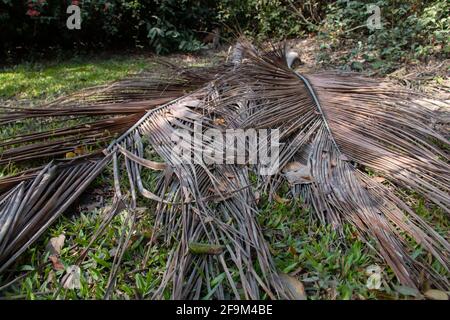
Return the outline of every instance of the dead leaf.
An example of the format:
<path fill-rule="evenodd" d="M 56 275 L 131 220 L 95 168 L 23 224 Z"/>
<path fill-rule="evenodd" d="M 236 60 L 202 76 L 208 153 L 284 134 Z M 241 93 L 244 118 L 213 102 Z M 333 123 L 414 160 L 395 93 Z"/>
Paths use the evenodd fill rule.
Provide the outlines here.
<path fill-rule="evenodd" d="M 254 193 L 255 203 L 258 204 L 260 200 L 261 196 L 260 192 L 256 191 Z"/>
<path fill-rule="evenodd" d="M 446 292 L 440 290 L 434 289 L 430 289 L 425 292 L 424 295 L 426 298 L 434 300 L 448 300 L 448 296 Z"/>
<path fill-rule="evenodd" d="M 304 165 L 299 162 L 289 162 L 283 169 L 284 174 L 286 178 L 290 184 L 307 184 L 312 183 L 313 179 L 311 175 L 310 169 L 308 166 Z"/>
<path fill-rule="evenodd" d="M 61 282 L 63 288 L 68 289 L 79 289 L 81 288 L 80 275 L 81 272 L 79 267 L 75 265 L 71 265 L 66 269 L 66 273 L 62 279 Z"/>
<path fill-rule="evenodd" d="M 225 120 L 222 118 L 215 118 L 217 119 L 213 119 L 215 120 L 213 121 L 215 125 L 221 126 L 225 124 Z"/>
<path fill-rule="evenodd" d="M 378 176 L 374 177 L 371 179 L 376 182 L 381 183 L 385 181 L 386 181 L 386 179 L 382 177 Z"/>
<path fill-rule="evenodd" d="M 276 193 L 274 193 L 273 197 L 276 202 L 281 204 L 285 204 L 289 203 L 289 200 L 281 197 Z"/>
<path fill-rule="evenodd" d="M 47 245 L 47 251 L 50 252 L 50 255 L 54 255 L 59 256 L 62 248 L 63 248 L 65 240 L 65 236 L 66 235 L 62 234 L 57 237 L 52 237 Z"/>
<path fill-rule="evenodd" d="M 50 262 L 51 261 L 53 269 L 56 271 L 63 270 L 65 269 L 64 265 L 62 264 L 59 258 L 55 255 L 50 255 L 49 258 Z"/>
<path fill-rule="evenodd" d="M 294 256 L 295 256 L 299 253 L 297 251 L 294 247 L 290 246 L 289 245 L 288 252 Z"/>
<path fill-rule="evenodd" d="M 87 153 L 88 153 L 88 152 L 85 146 L 81 145 L 83 146 L 77 146 L 74 150 L 75 154 L 78 155 L 83 155 Z"/>
<path fill-rule="evenodd" d="M 300 281 L 296 278 L 289 275 L 288 274 L 280 273 L 279 276 L 282 283 L 288 290 L 291 294 L 294 300 L 306 300 L 306 295 L 304 287 L 301 281 Z"/>
<path fill-rule="evenodd" d="M 56 277 L 56 273 L 52 270 L 50 270 L 49 274 L 48 274 L 46 282 L 49 283 L 53 283 L 55 281 Z"/>
<path fill-rule="evenodd" d="M 292 171 L 295 171 L 300 170 L 303 165 L 299 162 L 293 161 L 295 162 L 290 162 L 286 164 L 282 171 L 284 173 Z"/>

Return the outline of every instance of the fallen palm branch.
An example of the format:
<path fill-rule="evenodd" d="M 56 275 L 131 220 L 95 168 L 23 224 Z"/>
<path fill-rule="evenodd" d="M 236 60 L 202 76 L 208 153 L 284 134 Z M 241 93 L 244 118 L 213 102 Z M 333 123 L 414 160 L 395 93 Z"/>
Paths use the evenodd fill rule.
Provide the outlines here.
<path fill-rule="evenodd" d="M 325 72 L 313 74 L 301 74 L 289 69 L 284 48 L 266 51 L 242 42 L 238 60 L 215 69 L 187 70 L 176 73 L 180 78 L 160 87 L 157 81 L 128 80 L 121 84 L 102 88 L 101 94 L 85 93 L 82 102 L 95 107 L 89 110 L 77 105 L 80 94 L 39 109 L 16 109 L 0 117 L 4 124 L 24 119 L 54 117 L 80 117 L 117 115 L 113 118 L 96 120 L 85 127 L 81 125 L 40 133 L 28 134 L 3 141 L 1 163 L 21 162 L 39 158 L 55 158 L 80 144 L 89 146 L 101 141 L 95 152 L 57 165 L 50 164 L 42 169 L 0 180 L 0 219 L 3 223 L 0 235 L 0 265 L 2 270 L 9 266 L 88 185 L 102 169 L 112 162 L 115 194 L 113 206 L 90 245 L 117 213 L 124 209 L 128 212 L 123 228 L 105 296 L 109 297 L 114 287 L 115 276 L 135 223 L 138 194 L 153 201 L 156 216 L 154 237 L 162 237 L 164 245 L 172 249 L 159 287 L 153 293 L 153 298 L 164 298 L 168 291 L 174 299 L 199 299 L 208 291 L 208 297 L 257 299 L 266 296 L 273 298 L 295 298 L 278 274 L 256 219 L 258 210 L 254 194 L 255 187 L 265 190 L 272 199 L 283 184 L 290 185 L 289 196 L 302 201 L 311 208 L 319 220 L 341 230 L 345 222 L 354 225 L 362 239 L 374 243 L 378 254 L 390 265 L 401 284 L 420 289 L 423 271 L 435 287 L 449 289 L 448 279 L 435 271 L 427 259 L 413 258 L 410 238 L 432 255 L 448 272 L 450 247 L 448 240 L 435 231 L 397 195 L 399 188 L 414 190 L 447 212 L 450 206 L 449 189 L 448 140 L 432 127 L 436 124 L 435 113 L 417 103 L 418 95 L 387 83 L 347 73 Z M 203 159 L 193 162 L 173 152 L 178 147 L 173 139 L 181 130 L 195 136 L 196 122 L 202 122 L 203 130 L 214 129 L 224 133 L 227 129 L 278 129 L 280 133 L 279 165 L 273 168 L 273 175 L 259 175 L 262 163 L 243 165 L 216 163 Z M 195 155 L 203 155 L 205 150 L 223 153 L 222 147 L 205 138 L 191 145 Z M 155 172 L 158 181 L 152 190 L 143 182 L 142 173 L 148 170 Z M 380 173 L 391 183 L 389 188 L 367 175 L 363 168 L 369 168 Z M 258 174 L 259 186 L 252 185 L 249 174 Z M 159 156 L 159 162 L 145 157 L 151 150 Z M 224 279 L 211 288 L 212 280 L 222 273 Z M 101 155 L 98 151 L 106 141 L 111 142 Z M 123 191 L 124 175 L 130 187 Z M 107 123 L 111 124 L 106 133 L 101 129 Z M 189 84 L 183 79 L 196 79 Z M 260 144 L 257 149 L 268 147 Z M 192 92 L 186 95 L 184 89 Z"/>
<path fill-rule="evenodd" d="M 0 272 L 4 271 L 24 250 L 40 236 L 71 203 L 76 200 L 102 170 L 108 162 L 108 157 L 98 159 L 86 159 L 80 162 L 76 161 L 66 164 L 56 164 L 50 163 L 37 174 L 35 178 L 20 182 L 12 189 L 0 196 L 0 268 Z"/>

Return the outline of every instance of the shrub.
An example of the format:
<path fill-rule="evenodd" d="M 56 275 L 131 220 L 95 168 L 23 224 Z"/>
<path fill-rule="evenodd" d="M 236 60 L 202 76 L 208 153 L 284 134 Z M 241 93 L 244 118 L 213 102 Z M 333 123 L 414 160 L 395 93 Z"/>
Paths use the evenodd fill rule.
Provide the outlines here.
<path fill-rule="evenodd" d="M 56 46 L 64 48 L 74 48 L 86 47 L 90 48 L 105 47 L 149 47 L 160 53 L 179 50 L 186 51 L 193 51 L 201 48 L 202 44 L 196 37 L 197 32 L 209 29 L 214 19 L 214 0 L 197 1 L 193 0 L 83 0 L 76 1 L 70 0 L 63 1 L 33 0 L 22 1 L 0 0 L 0 40 L 3 51 L 25 46 L 29 49 L 38 48 L 46 48 Z M 82 30 L 70 30 L 66 29 L 67 8 L 71 3 L 78 4 L 81 8 Z"/>
<path fill-rule="evenodd" d="M 103 0 L 0 0 L 0 52 L 6 53 L 15 51 L 48 48 L 74 49 L 93 48 L 150 48 L 159 53 L 178 51 L 195 51 L 204 47 L 201 39 L 218 25 L 222 28 L 222 36 L 230 36 L 240 31 L 263 40 L 268 38 L 277 40 L 282 38 L 298 37 L 313 33 L 319 35 L 328 50 L 344 44 L 359 54 L 363 51 L 374 60 L 384 59 L 394 61 L 409 58 L 422 58 L 432 55 L 448 55 L 450 51 L 449 42 L 449 16 L 450 6 L 446 0 L 425 1 L 411 0 L 368 0 L 364 1 L 344 0 L 330 1 L 306 0 Z M 81 6 L 82 30 L 67 30 L 65 22 L 67 18 L 66 7 L 73 3 Z M 381 8 L 382 29 L 370 31 L 365 25 L 368 15 L 367 4 L 375 4 Z"/>
<path fill-rule="evenodd" d="M 401 62 L 407 59 L 421 59 L 431 56 L 447 56 L 450 52 L 449 42 L 450 6 L 447 0 L 432 1 L 402 0 L 383 0 L 353 1 L 339 0 L 328 5 L 325 18 L 320 28 L 319 34 L 325 44 L 324 47 L 342 46 L 343 42 L 354 52 L 365 53 L 369 60 L 374 60 L 378 65 L 382 59 L 393 62 Z M 366 27 L 367 18 L 371 15 L 367 11 L 367 4 L 374 4 L 380 7 L 382 28 L 378 30 L 371 30 Z"/>

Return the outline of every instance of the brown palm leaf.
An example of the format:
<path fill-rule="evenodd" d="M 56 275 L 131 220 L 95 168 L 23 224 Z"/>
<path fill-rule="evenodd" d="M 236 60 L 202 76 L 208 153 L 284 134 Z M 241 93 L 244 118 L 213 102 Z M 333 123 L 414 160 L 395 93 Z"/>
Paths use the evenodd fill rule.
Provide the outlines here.
<path fill-rule="evenodd" d="M 275 51 L 277 58 L 268 57 L 260 54 L 251 47 L 247 47 L 248 62 L 243 64 L 236 72 L 221 80 L 222 84 L 216 83 L 217 94 L 212 98 L 211 109 L 222 114 L 230 125 L 241 128 L 279 128 L 281 137 L 280 166 L 279 177 L 270 177 L 266 180 L 274 192 L 284 179 L 290 183 L 293 197 L 299 197 L 312 207 L 319 218 L 339 229 L 343 222 L 349 222 L 356 226 L 364 239 L 376 241 L 381 255 L 390 265 L 401 282 L 412 287 L 419 286 L 419 274 L 424 268 L 437 286 L 448 287 L 447 279 L 436 274 L 426 261 L 417 261 L 410 258 L 411 247 L 403 236 L 409 236 L 426 249 L 448 270 L 450 245 L 396 195 L 396 187 L 402 187 L 416 191 L 448 212 L 450 203 L 449 190 L 450 169 L 448 165 L 448 140 L 433 130 L 434 117 L 432 113 L 415 102 L 420 96 L 390 84 L 348 73 L 324 72 L 307 76 L 291 71 L 283 61 L 284 50 Z M 363 171 L 363 167 L 375 170 L 394 183 L 389 188 L 371 178 Z"/>
<path fill-rule="evenodd" d="M 273 195 L 284 182 L 291 186 L 290 196 L 306 203 L 321 221 L 341 230 L 344 222 L 352 223 L 368 243 L 373 241 L 379 254 L 391 267 L 400 281 L 410 287 L 420 287 L 419 273 L 423 269 L 434 286 L 448 288 L 448 280 L 435 272 L 427 260 L 411 257 L 411 239 L 428 251 L 448 270 L 450 246 L 445 238 L 434 230 L 399 197 L 399 190 L 412 189 L 449 212 L 449 193 L 448 140 L 432 127 L 439 122 L 432 111 L 417 102 L 421 96 L 390 84 L 349 73 L 325 72 L 313 74 L 299 74 L 287 67 L 285 49 L 265 50 L 244 42 L 240 44 L 239 61 L 216 68 L 177 72 L 180 78 L 196 79 L 196 82 L 147 82 L 148 92 L 142 82 L 104 87 L 99 95 L 89 90 L 40 109 L 17 109 L 0 117 L 4 124 L 24 119 L 73 116 L 82 117 L 113 115 L 117 117 L 97 119 L 86 126 L 76 125 L 42 133 L 26 134 L 1 142 L 3 163 L 58 157 L 80 143 L 93 146 L 92 153 L 53 164 L 0 180 L 0 221 L 6 221 L 0 231 L 0 264 L 2 271 L 36 239 L 35 230 L 39 234 L 79 195 L 102 169 L 112 160 L 115 190 L 113 205 L 91 244 L 117 213 L 124 209 L 128 212 L 109 279 L 106 297 L 110 297 L 121 258 L 127 247 L 136 218 L 138 194 L 153 201 L 156 214 L 155 237 L 162 238 L 171 251 L 160 286 L 153 293 L 153 298 L 161 298 L 170 290 L 173 299 L 204 297 L 257 299 L 267 295 L 271 298 L 292 298 L 291 292 L 283 287 L 256 219 L 257 208 L 249 175 L 253 168 L 257 174 L 262 164 L 244 166 L 211 163 L 204 158 L 193 162 L 173 153 L 176 146 L 172 138 L 182 130 L 194 135 L 195 122 L 201 121 L 205 129 L 280 129 L 280 166 L 274 168 L 275 175 L 259 177 L 263 189 Z M 224 152 L 219 146 L 206 139 L 191 146 L 197 156 L 208 150 Z M 157 171 L 156 187 L 147 187 L 141 177 L 144 170 Z M 390 182 L 389 187 L 374 180 L 365 172 L 366 167 L 379 172 Z M 155 152 L 162 161 L 145 158 L 149 151 Z M 211 281 L 221 275 L 223 279 L 212 289 Z M 128 179 L 129 189 L 123 191 L 122 176 Z M 101 145 L 107 141 L 111 144 L 100 153 Z M 184 89 L 196 91 L 185 96 Z M 71 194 L 73 186 L 78 186 L 76 194 Z M 101 129 L 110 124 L 107 133 Z"/>

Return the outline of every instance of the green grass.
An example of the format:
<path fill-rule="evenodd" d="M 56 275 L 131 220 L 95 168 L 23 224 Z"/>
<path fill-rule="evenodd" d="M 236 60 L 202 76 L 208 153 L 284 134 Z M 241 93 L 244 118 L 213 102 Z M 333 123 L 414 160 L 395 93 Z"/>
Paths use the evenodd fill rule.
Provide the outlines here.
<path fill-rule="evenodd" d="M 130 74 L 135 73 L 151 65 L 150 60 L 144 58 L 140 56 L 112 56 L 105 59 L 99 59 L 82 57 L 78 57 L 67 61 L 59 62 L 43 63 L 23 64 L 13 67 L 0 70 L 0 98 L 7 99 L 49 99 L 53 97 L 72 92 L 82 88 L 102 84 L 122 78 Z"/>
<path fill-rule="evenodd" d="M 397 299 L 410 298 L 411 291 L 398 284 L 390 268 L 382 262 L 378 256 L 358 239 L 354 228 L 345 225 L 341 234 L 312 220 L 309 212 L 294 204 L 282 205 L 277 203 L 269 204 L 263 198 L 261 205 L 261 213 L 258 218 L 279 270 L 293 275 L 303 282 L 309 299 L 374 299 L 378 298 Z M 112 253 L 117 243 L 126 212 L 117 216 L 100 239 L 94 245 L 81 267 L 81 289 L 71 290 L 61 288 L 62 271 L 55 271 L 49 263 L 46 246 L 50 238 L 65 233 L 66 241 L 60 257 L 61 263 L 66 267 L 74 264 L 81 251 L 88 243 L 92 234 L 99 226 L 104 210 L 97 209 L 76 213 L 72 208 L 63 216 L 32 245 L 13 267 L 16 271 L 9 274 L 0 275 L 0 287 L 10 281 L 16 276 L 21 276 L 16 282 L 0 292 L 0 297 L 32 299 L 101 299 L 104 294 L 113 259 Z M 119 79 L 152 66 L 150 60 L 142 57 L 131 57 L 113 56 L 105 59 L 76 58 L 59 63 L 25 64 L 0 71 L 0 99 L 28 99 L 32 102 L 46 100 L 87 87 Z M 161 279 L 168 253 L 163 246 L 154 246 L 145 267 L 142 263 L 152 229 L 153 216 L 150 208 L 139 215 L 136 228 L 118 274 L 116 290 L 112 294 L 112 299 L 148 298 Z M 429 206 L 418 197 L 413 197 L 415 210 L 442 234 L 449 231 L 448 220 L 441 210 Z M 376 263 L 382 268 L 383 282 L 380 290 L 372 291 L 366 288 L 367 276 L 365 272 L 367 267 Z M 93 188 L 104 188 L 111 185 L 110 174 L 105 173 L 95 181 Z M 1 128 L 0 137 L 31 129 L 26 127 L 12 126 Z M 17 168 L 2 167 L 0 172 L 13 173 Z M 146 207 L 146 203 L 141 201 L 138 206 Z M 418 248 L 417 255 L 422 254 Z"/>
<path fill-rule="evenodd" d="M 350 227 L 345 227 L 344 239 L 339 236 L 336 231 L 315 222 L 311 222 L 308 213 L 294 206 L 275 203 L 266 206 L 259 220 L 269 241 L 274 258 L 278 268 L 285 273 L 292 273 L 303 282 L 309 299 L 329 298 L 327 299 L 375 298 L 374 294 L 368 291 L 365 285 L 367 278 L 364 272 L 365 268 L 375 263 L 375 259 L 364 249 L 364 245 L 356 239 Z M 346 239 L 347 247 L 341 242 Z"/>
<path fill-rule="evenodd" d="M 113 260 L 114 249 L 117 243 L 126 213 L 125 210 L 115 218 L 102 236 L 95 244 L 85 260 L 81 265 L 81 289 L 63 289 L 60 283 L 65 271 L 55 271 L 48 261 L 48 254 L 45 248 L 50 238 L 62 234 L 66 236 L 65 245 L 60 254 L 60 262 L 66 267 L 75 264 L 80 252 L 89 242 L 91 236 L 100 224 L 104 210 L 96 209 L 90 212 L 85 212 L 70 217 L 64 216 L 34 245 L 28 250 L 19 263 L 18 270 L 26 276 L 8 289 L 5 298 L 46 299 L 102 299 L 105 293 L 106 286 Z M 166 251 L 162 248 L 152 250 L 146 266 L 141 266 L 146 252 L 146 244 L 149 239 L 149 231 L 151 227 L 151 215 L 147 212 L 142 212 L 137 229 L 132 238 L 130 245 L 124 255 L 117 281 L 117 286 L 111 298 L 116 299 L 135 299 L 147 296 L 151 288 L 155 288 L 161 278 L 164 269 L 167 256 Z"/>
<path fill-rule="evenodd" d="M 25 101 L 25 105 L 34 105 L 51 100 L 56 97 L 74 92 L 80 89 L 103 84 L 118 80 L 135 73 L 154 68 L 155 64 L 147 57 L 135 55 L 112 55 L 102 58 L 83 56 L 78 56 L 69 60 L 35 63 L 26 63 L 11 67 L 0 69 L 0 104 L 10 100 L 18 100 Z M 35 120 L 25 120 L 13 125 L 4 125 L 0 130 L 0 140 L 22 134 L 43 130 L 57 129 L 63 126 L 80 124 L 84 120 L 64 118 L 60 121 L 53 121 L 51 126 Z M 0 176 L 10 175 L 23 170 L 23 165 L 9 165 L 0 167 Z"/>
<path fill-rule="evenodd" d="M 366 246 L 357 238 L 355 230 L 351 226 L 345 225 L 342 236 L 333 230 L 310 219 L 310 214 L 294 204 L 270 204 L 263 200 L 261 213 L 258 218 L 278 269 L 296 277 L 304 284 L 308 299 L 401 299 L 410 298 L 408 288 L 400 287 L 391 270 Z M 50 238 L 63 234 L 67 237 L 60 256 L 61 263 L 66 267 L 74 264 L 79 255 L 89 242 L 92 235 L 98 227 L 105 209 L 96 209 L 91 211 L 74 214 L 70 210 L 35 243 L 22 257 L 15 267 L 15 274 L 25 276 L 1 293 L 8 299 L 14 298 L 33 299 L 101 299 L 104 294 L 113 259 L 112 253 L 117 243 L 126 213 L 123 212 L 113 220 L 103 236 L 94 244 L 86 259 L 81 265 L 81 288 L 73 290 L 61 288 L 62 271 L 55 271 L 49 262 L 46 246 Z M 117 278 L 117 285 L 111 299 L 133 299 L 148 298 L 157 286 L 164 270 L 168 252 L 164 246 L 154 245 L 146 266 L 142 265 L 152 230 L 153 220 L 151 208 L 140 214 L 131 242 L 124 256 Z M 365 272 L 366 268 L 375 264 L 382 266 L 383 284 L 380 290 L 368 290 L 366 286 L 367 276 Z M 111 183 L 105 174 L 95 185 L 107 185 Z M 5 283 L 11 280 L 0 276 L 0 283 Z M 138 206 L 146 206 L 143 201 Z"/>

